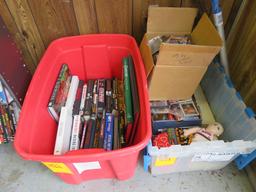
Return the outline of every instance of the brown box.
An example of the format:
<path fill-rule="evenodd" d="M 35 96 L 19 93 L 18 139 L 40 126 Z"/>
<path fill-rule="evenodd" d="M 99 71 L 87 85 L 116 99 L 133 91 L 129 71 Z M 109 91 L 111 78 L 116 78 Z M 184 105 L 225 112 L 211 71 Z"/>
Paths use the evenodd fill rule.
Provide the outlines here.
<path fill-rule="evenodd" d="M 195 8 L 184 8 L 162 7 L 149 7 L 148 14 L 147 31 L 143 38 L 140 47 L 141 54 L 144 62 L 146 72 L 148 79 L 150 100 L 169 99 L 187 99 L 191 97 L 196 89 L 206 71 L 208 66 L 221 49 L 222 41 L 217 31 L 206 14 L 202 16 L 192 32 L 192 30 L 195 18 L 197 15 L 198 10 Z M 147 41 L 158 35 L 171 35 L 169 34 L 178 35 L 191 35 L 191 44 L 175 44 L 161 43 L 158 58 L 156 64 L 154 64 L 150 48 Z"/>

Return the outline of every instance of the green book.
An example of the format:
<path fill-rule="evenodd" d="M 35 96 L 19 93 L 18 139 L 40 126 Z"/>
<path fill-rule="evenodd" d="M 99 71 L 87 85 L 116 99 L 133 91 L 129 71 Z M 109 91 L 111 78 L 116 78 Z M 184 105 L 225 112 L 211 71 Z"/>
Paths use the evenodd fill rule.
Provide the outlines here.
<path fill-rule="evenodd" d="M 123 59 L 123 65 L 124 81 L 124 93 L 125 101 L 126 111 L 126 115 L 127 123 L 132 123 L 133 121 L 133 116 L 132 101 L 131 92 L 130 77 L 128 63 L 129 63 L 129 59 L 128 57 Z"/>

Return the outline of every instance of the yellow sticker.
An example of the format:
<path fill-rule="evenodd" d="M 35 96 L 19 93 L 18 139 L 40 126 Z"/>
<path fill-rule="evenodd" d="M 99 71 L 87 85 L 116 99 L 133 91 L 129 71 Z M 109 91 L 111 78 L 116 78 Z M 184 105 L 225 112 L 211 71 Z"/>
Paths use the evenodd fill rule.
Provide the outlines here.
<path fill-rule="evenodd" d="M 73 172 L 63 163 L 47 162 L 41 162 L 46 166 L 52 171 L 56 173 L 62 173 L 73 174 Z"/>
<path fill-rule="evenodd" d="M 172 165 L 176 162 L 176 158 L 174 157 L 169 157 L 171 158 L 167 158 L 163 159 L 157 158 L 155 162 L 155 166 L 165 166 Z"/>

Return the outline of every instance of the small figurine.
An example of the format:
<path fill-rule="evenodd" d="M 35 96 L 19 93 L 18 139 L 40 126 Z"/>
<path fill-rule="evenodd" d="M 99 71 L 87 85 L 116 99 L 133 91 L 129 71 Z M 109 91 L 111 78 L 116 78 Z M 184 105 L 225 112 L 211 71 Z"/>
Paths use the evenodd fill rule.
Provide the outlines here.
<path fill-rule="evenodd" d="M 218 139 L 218 137 L 223 133 L 224 129 L 221 124 L 220 124 L 216 122 L 212 124 L 210 124 L 205 128 L 199 127 L 195 127 L 188 129 L 184 129 L 184 136 L 186 137 L 190 137 L 188 136 L 193 135 L 192 140 L 192 142 L 205 141 L 219 140 Z"/>

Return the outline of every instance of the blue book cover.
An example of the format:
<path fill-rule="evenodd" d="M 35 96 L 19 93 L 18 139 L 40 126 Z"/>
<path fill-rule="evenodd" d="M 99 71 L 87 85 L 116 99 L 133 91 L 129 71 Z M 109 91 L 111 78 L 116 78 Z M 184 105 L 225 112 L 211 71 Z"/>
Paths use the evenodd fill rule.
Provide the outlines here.
<path fill-rule="evenodd" d="M 106 113 L 106 122 L 105 126 L 104 143 L 104 149 L 108 150 L 108 151 L 113 149 L 113 133 L 114 119 L 113 114 L 109 113 Z"/>

